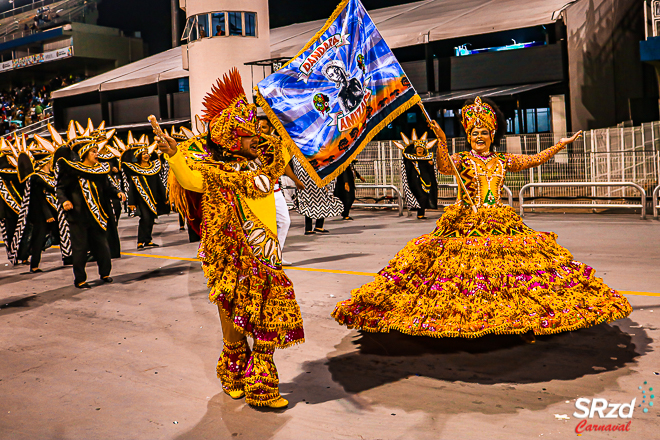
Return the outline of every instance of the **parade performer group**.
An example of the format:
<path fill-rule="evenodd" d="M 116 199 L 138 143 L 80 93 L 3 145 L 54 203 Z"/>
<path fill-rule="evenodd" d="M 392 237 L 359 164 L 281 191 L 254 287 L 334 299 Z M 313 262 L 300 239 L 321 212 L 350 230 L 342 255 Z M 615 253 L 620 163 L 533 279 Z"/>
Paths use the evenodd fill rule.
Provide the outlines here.
<path fill-rule="evenodd" d="M 41 251 L 50 244 L 60 243 L 63 260 L 72 259 L 75 287 L 89 288 L 85 266 L 91 254 L 96 260 L 102 282 L 111 282 L 111 236 L 117 236 L 117 213 L 112 201 L 127 202 L 139 214 L 138 247 L 154 246 L 151 235 L 155 216 L 168 211 L 171 202 L 202 240 L 198 252 L 210 290 L 209 298 L 218 307 L 224 344 L 215 370 L 225 393 L 254 406 L 282 408 L 289 404 L 279 393 L 279 377 L 273 358 L 274 350 L 304 342 L 303 321 L 291 281 L 282 269 L 282 243 L 286 237 L 277 226 L 277 184 L 292 158 L 285 144 L 266 127 L 261 131 L 255 106 L 248 101 L 235 68 L 214 86 L 204 101 L 208 132 L 171 137 L 152 120 L 157 142 L 150 145 L 146 137 L 108 145 L 114 133 L 70 123 L 66 141 L 50 126 L 51 141 L 38 136 L 30 147 L 23 136 L 12 144 L 2 141 L 0 160 L 0 224 L 10 260 L 15 264 L 29 257 L 33 274 L 40 271 Z M 576 330 L 623 318 L 633 311 L 625 297 L 596 278 L 594 269 L 573 259 L 570 252 L 556 243 L 556 234 L 529 229 L 511 207 L 503 205 L 500 196 L 506 174 L 542 165 L 578 137 L 579 133 L 534 156 L 496 152 L 504 131 L 504 117 L 495 104 L 477 97 L 464 105 L 461 118 L 472 150 L 449 156 L 445 136 L 437 123 L 428 121 L 438 140 L 414 134 L 397 145 L 404 152 L 406 178 L 421 213 L 437 199 L 437 188 L 429 176 L 435 167 L 442 174 L 456 176 L 460 184 L 456 203 L 446 208 L 433 231 L 409 242 L 371 282 L 353 291 L 350 299 L 339 302 L 331 316 L 342 325 L 370 332 L 396 331 L 417 336 L 477 338 L 489 334 L 517 334 L 530 344 L 536 336 Z M 319 213 L 302 211 L 309 219 L 305 230 L 309 233 L 313 216 L 322 217 L 347 206 L 333 196 L 333 186 L 319 187 L 294 158 L 293 164 L 310 196 L 301 200 Z M 163 186 L 163 165 L 154 147 L 159 146 L 169 170 L 168 189 Z M 437 141 L 436 164 L 431 164 L 431 149 Z M 348 181 L 341 181 L 347 191 L 355 188 Z M 313 204 L 316 197 L 328 203 Z M 344 171 L 354 176 L 352 166 Z"/>
<path fill-rule="evenodd" d="M 234 399 L 244 397 L 250 405 L 281 408 L 289 404 L 279 393 L 279 378 L 273 359 L 274 350 L 304 342 L 302 319 L 291 282 L 282 269 L 282 252 L 278 241 L 273 190 L 289 159 L 289 154 L 276 137 L 260 134 L 256 106 L 248 102 L 237 70 L 233 69 L 218 82 L 204 100 L 204 119 L 208 124 L 208 133 L 178 145 L 174 139 L 161 131 L 152 118 L 159 145 L 170 166 L 170 198 L 202 236 L 198 254 L 210 287 L 210 300 L 218 306 L 223 333 L 224 345 L 216 370 L 224 391 Z M 248 344 L 247 336 L 253 339 L 252 349 Z"/>
<path fill-rule="evenodd" d="M 445 210 L 434 231 L 412 240 L 389 263 L 372 282 L 352 291 L 351 298 L 337 304 L 333 316 L 340 324 L 370 332 L 387 332 L 393 330 L 416 336 L 476 338 L 487 334 L 519 334 L 529 343 L 536 341 L 534 335 L 544 335 L 584 328 L 626 317 L 633 311 L 623 295 L 605 285 L 592 268 L 573 259 L 569 251 L 557 244 L 555 233 L 538 232 L 526 226 L 512 208 L 501 203 L 500 193 L 507 172 L 516 172 L 541 165 L 576 139 L 579 133 L 532 157 L 493 151 L 504 134 L 504 117 L 494 103 L 475 98 L 462 108 L 462 120 L 472 151 L 448 155 L 445 135 L 435 121 L 430 125 L 439 140 L 437 166 L 440 173 L 457 176 L 463 184 L 456 203 Z"/>

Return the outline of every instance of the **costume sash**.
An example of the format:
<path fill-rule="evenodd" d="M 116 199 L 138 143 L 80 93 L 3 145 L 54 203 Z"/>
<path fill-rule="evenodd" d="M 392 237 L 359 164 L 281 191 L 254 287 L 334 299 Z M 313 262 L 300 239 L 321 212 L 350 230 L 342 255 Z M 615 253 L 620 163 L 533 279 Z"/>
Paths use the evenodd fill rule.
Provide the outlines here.
<path fill-rule="evenodd" d="M 82 177 L 78 177 L 81 189 L 87 205 L 92 215 L 96 221 L 103 230 L 107 229 L 108 216 L 102 209 L 98 194 L 98 191 L 95 184 L 87 179 Z"/>
<path fill-rule="evenodd" d="M 27 178 L 25 182 L 24 192 L 20 209 L 19 217 L 14 235 L 11 239 L 11 243 L 8 245 L 8 257 L 11 263 L 14 265 L 18 264 L 19 254 L 19 248 L 25 232 L 29 210 L 29 206 L 31 186 L 31 179 Z"/>
<path fill-rule="evenodd" d="M 157 215 L 157 210 L 156 203 L 153 197 L 151 190 L 145 180 L 144 185 L 141 179 L 145 178 L 141 176 L 131 176 L 132 181 L 136 188 L 138 192 L 149 208 L 153 213 Z"/>
<path fill-rule="evenodd" d="M 4 179 L 0 178 L 0 195 L 10 209 L 12 209 L 16 214 L 20 213 L 22 199 L 11 182 L 6 183 Z M 13 189 L 13 192 L 10 190 Z"/>

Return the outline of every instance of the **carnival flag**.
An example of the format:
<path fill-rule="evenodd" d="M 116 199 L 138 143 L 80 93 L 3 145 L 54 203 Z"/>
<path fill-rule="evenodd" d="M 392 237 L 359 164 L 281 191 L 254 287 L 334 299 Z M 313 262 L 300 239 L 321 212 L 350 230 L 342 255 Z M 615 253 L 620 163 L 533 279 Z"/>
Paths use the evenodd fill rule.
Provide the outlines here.
<path fill-rule="evenodd" d="M 321 29 L 292 60 L 257 85 L 257 102 L 312 177 L 321 186 L 326 185 L 346 169 L 369 141 L 385 126 L 420 100 L 397 60 L 359 0 L 343 0 Z"/>

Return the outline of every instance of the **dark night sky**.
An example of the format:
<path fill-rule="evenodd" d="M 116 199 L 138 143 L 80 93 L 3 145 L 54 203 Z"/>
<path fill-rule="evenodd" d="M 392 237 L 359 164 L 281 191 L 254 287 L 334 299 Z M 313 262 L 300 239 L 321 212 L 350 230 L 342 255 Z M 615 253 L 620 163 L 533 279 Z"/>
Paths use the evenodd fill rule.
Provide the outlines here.
<path fill-rule="evenodd" d="M 100 18 L 98 24 L 104 26 L 116 27 L 126 31 L 141 31 L 143 39 L 148 45 L 150 55 L 166 50 L 171 47 L 170 0 L 103 0 L 99 5 Z M 329 17 L 339 3 L 339 0 L 325 1 L 293 0 L 269 0 L 270 22 L 272 28 Z M 413 2 L 419 0 L 361 0 L 367 9 L 372 9 Z M 182 32 L 185 18 L 183 11 L 180 11 Z"/>

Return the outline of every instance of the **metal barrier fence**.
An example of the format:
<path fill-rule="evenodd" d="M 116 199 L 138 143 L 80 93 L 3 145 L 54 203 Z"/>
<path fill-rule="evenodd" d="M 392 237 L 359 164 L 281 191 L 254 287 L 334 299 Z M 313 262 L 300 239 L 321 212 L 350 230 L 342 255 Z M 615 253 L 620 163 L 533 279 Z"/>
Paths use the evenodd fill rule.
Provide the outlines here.
<path fill-rule="evenodd" d="M 653 209 L 654 219 L 658 219 L 659 215 L 660 207 L 659 197 L 660 191 L 660 185 L 654 189 L 652 197 Z"/>
<path fill-rule="evenodd" d="M 541 166 L 515 173 L 507 173 L 505 184 L 516 197 L 522 188 L 530 183 L 579 182 L 631 182 L 641 186 L 649 195 L 660 182 L 660 121 L 634 127 L 617 127 L 583 132 L 584 136 Z M 390 141 L 376 141 L 368 144 L 355 161 L 356 170 L 370 183 L 378 185 L 395 185 L 402 193 L 401 172 L 402 160 L 401 151 Z M 557 199 L 598 198 L 604 204 L 617 206 L 626 204 L 628 199 L 637 196 L 635 188 L 624 185 L 599 185 L 588 187 L 579 187 L 568 185 L 554 186 L 530 186 L 531 196 Z M 505 137 L 497 150 L 521 154 L 535 154 L 554 145 L 563 137 L 570 136 L 546 133 Z M 437 175 L 440 186 L 439 198 L 450 198 L 454 188 L 445 185 L 456 184 L 454 176 Z M 465 138 L 453 138 L 448 140 L 449 154 L 470 150 Z M 358 197 L 369 195 L 377 197 L 382 192 L 373 190 L 362 190 Z"/>
<path fill-rule="evenodd" d="M 386 207 L 397 208 L 399 212 L 399 216 L 403 216 L 403 199 L 400 190 L 396 186 L 392 185 L 374 185 L 368 184 L 364 185 L 356 184 L 356 194 L 359 189 L 366 190 L 366 189 L 373 190 L 377 190 L 381 189 L 385 191 L 390 190 L 392 191 L 392 200 L 395 193 L 397 198 L 397 203 L 354 203 L 353 207 L 383 208 Z M 389 199 L 385 193 L 383 199 Z"/>
<path fill-rule="evenodd" d="M 519 193 L 519 212 L 521 217 L 524 217 L 524 208 L 574 208 L 578 207 L 599 208 L 612 208 L 612 204 L 595 203 L 595 199 L 590 203 L 556 203 L 552 204 L 544 203 L 534 203 L 524 204 L 524 193 L 526 189 L 541 188 L 570 187 L 606 187 L 610 186 L 614 187 L 619 186 L 634 188 L 640 193 L 640 204 L 619 204 L 615 207 L 624 208 L 641 209 L 641 219 L 646 219 L 646 191 L 640 186 L 631 182 L 554 182 L 550 183 L 531 183 L 524 186 Z"/>

